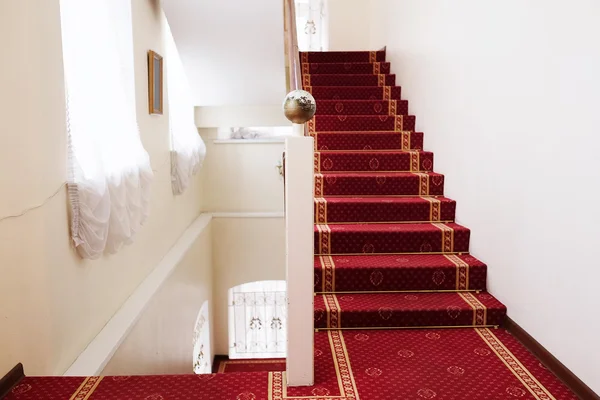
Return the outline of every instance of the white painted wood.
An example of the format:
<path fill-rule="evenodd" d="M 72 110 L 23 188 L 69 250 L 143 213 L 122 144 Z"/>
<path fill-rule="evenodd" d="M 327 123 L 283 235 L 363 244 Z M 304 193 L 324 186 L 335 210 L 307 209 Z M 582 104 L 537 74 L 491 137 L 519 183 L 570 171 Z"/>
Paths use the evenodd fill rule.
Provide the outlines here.
<path fill-rule="evenodd" d="M 187 229 L 157 266 L 139 286 L 87 347 L 64 374 L 64 376 L 91 376 L 100 374 L 108 362 L 139 319 L 147 305 L 162 285 L 173 272 L 188 250 L 211 221 L 212 217 L 210 214 L 201 214 Z"/>
<path fill-rule="evenodd" d="M 300 137 L 304 136 L 304 124 L 293 124 L 293 135 L 296 136 Z"/>
<path fill-rule="evenodd" d="M 273 212 L 212 212 L 211 214 L 213 218 L 284 218 L 284 212 L 275 211 Z"/>
<path fill-rule="evenodd" d="M 312 385 L 314 381 L 314 364 L 313 355 L 314 336 L 313 305 L 314 300 L 313 291 L 313 206 L 313 181 L 314 177 L 313 168 L 313 138 L 294 136 L 286 140 L 285 182 L 286 242 L 286 259 L 288 302 L 288 336 L 287 359 L 287 385 L 292 386 L 305 386 Z"/>

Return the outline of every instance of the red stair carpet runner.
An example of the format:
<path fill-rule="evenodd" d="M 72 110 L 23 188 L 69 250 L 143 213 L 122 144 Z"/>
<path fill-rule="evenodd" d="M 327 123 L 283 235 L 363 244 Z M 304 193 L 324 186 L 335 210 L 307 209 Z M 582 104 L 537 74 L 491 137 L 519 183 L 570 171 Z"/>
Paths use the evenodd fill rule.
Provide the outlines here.
<path fill-rule="evenodd" d="M 383 51 L 373 52 L 301 53 L 304 89 L 312 93 L 317 102 L 317 114 L 308 124 L 309 134 L 315 138 L 314 170 L 315 174 L 315 221 L 314 238 L 315 260 L 315 327 L 320 329 L 501 326 L 507 308 L 486 291 L 487 265 L 469 255 L 470 229 L 455 223 L 456 201 L 444 197 L 444 175 L 434 172 L 434 154 L 423 150 L 423 133 L 415 133 L 415 117 L 409 114 L 408 102 L 400 98 L 401 92 Z"/>
<path fill-rule="evenodd" d="M 413 399 L 476 400 L 573 400 L 577 397 L 506 331 L 489 327 L 502 326 L 507 308 L 486 291 L 487 265 L 468 254 L 470 230 L 455 223 L 455 201 L 444 197 L 444 176 L 433 172 L 433 153 L 423 151 L 423 133 L 414 132 L 415 117 L 408 115 L 408 103 L 401 98 L 384 51 L 301 53 L 304 85 L 317 99 L 317 113 L 309 128 L 315 142 L 315 246 L 314 273 L 315 307 L 315 386 L 287 388 L 283 360 L 239 360 L 221 364 L 216 375 L 25 378 L 9 392 L 6 400 L 112 400 L 117 399 L 140 400 L 390 400 Z M 429 327 L 429 329 L 387 329 Z"/>

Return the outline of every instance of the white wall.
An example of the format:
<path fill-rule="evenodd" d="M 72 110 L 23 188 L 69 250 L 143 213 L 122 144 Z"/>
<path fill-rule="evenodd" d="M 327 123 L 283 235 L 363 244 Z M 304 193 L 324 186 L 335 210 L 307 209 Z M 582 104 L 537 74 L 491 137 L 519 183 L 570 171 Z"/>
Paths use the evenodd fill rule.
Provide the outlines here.
<path fill-rule="evenodd" d="M 600 94 L 600 3 L 588 0 L 558 1 L 511 0 L 493 3 L 470 0 L 458 2 L 404 0 L 372 0 L 371 47 L 388 46 L 388 55 L 411 111 L 417 115 L 417 129 L 425 131 L 425 147 L 436 152 L 436 170 L 447 174 L 447 194 L 459 201 L 458 220 L 473 229 L 471 247 L 474 254 L 490 264 L 489 287 L 508 307 L 509 315 L 513 318 L 594 390 L 600 393 L 600 346 L 598 341 L 600 297 L 597 285 L 600 280 L 597 255 L 600 215 L 593 204 L 600 193 L 600 139 L 598 135 Z"/>
<path fill-rule="evenodd" d="M 250 1 L 228 0 L 162 0 L 174 37 L 182 58 L 195 97 L 196 105 L 202 106 L 263 105 L 280 105 L 285 94 L 285 77 L 283 21 L 283 0 L 258 0 Z"/>
<path fill-rule="evenodd" d="M 227 315 L 227 290 L 242 283 L 264 280 L 285 280 L 285 222 L 283 216 L 283 182 L 275 166 L 280 159 L 285 146 L 283 142 L 259 143 L 250 141 L 243 143 L 214 143 L 218 129 L 199 129 L 207 145 L 207 155 L 202 173 L 202 184 L 205 189 L 203 212 L 215 213 L 212 223 L 213 247 L 213 322 L 215 341 L 215 354 L 228 354 Z"/>
<path fill-rule="evenodd" d="M 113 356 L 102 372 L 102 375 L 169 374 L 193 374 L 192 363 L 193 345 L 192 338 L 197 317 L 204 302 L 208 300 L 209 318 L 212 318 L 212 249 L 212 235 L 210 225 L 204 229 L 171 275 L 153 297 L 138 321 Z M 211 338 L 210 349 L 205 349 L 206 356 L 210 357 L 213 341 Z"/>
<path fill-rule="evenodd" d="M 369 18 L 370 8 L 370 0 L 328 0 L 328 17 L 329 51 L 375 50 L 378 48 L 370 49 L 369 32 L 371 22 Z"/>
<path fill-rule="evenodd" d="M 168 116 L 149 116 L 147 110 L 147 69 L 146 52 L 150 48 L 164 55 L 163 36 L 164 18 L 157 0 L 132 0 L 136 92 L 138 118 L 143 144 L 149 153 L 155 175 L 151 196 L 152 201 L 150 217 L 132 245 L 124 247 L 118 254 L 93 261 L 81 261 L 71 247 L 68 228 L 66 191 L 61 188 L 51 200 L 45 200 L 66 182 L 66 139 L 61 52 L 59 0 L 47 0 L 34 2 L 2 0 L 0 4 L 0 31 L 3 47 L 3 58 L 11 61 L 0 64 L 0 161 L 0 218 L 18 214 L 32 206 L 45 204 L 21 216 L 0 221 L 0 371 L 0 377 L 18 362 L 23 362 L 28 375 L 63 373 L 144 278 L 158 263 L 185 229 L 199 215 L 201 204 L 200 176 L 185 195 L 175 198 L 171 193 L 169 151 Z"/>

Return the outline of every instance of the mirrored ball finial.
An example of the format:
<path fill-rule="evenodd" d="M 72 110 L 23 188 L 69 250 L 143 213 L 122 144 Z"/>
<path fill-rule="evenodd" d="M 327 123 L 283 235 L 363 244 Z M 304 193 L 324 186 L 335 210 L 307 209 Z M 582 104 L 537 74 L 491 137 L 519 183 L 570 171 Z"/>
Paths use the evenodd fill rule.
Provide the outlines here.
<path fill-rule="evenodd" d="M 296 124 L 303 124 L 311 119 L 314 115 L 316 111 L 316 102 L 313 96 L 309 92 L 302 90 L 294 90 L 287 94 L 283 103 L 283 111 L 287 119 Z"/>

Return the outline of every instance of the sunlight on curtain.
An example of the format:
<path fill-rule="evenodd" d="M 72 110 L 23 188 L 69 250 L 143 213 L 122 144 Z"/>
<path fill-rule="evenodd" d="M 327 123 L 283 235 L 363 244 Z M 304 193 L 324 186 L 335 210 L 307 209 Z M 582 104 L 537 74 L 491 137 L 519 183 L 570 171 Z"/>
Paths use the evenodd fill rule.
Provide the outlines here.
<path fill-rule="evenodd" d="M 131 6 L 129 1 L 117 0 L 88 1 L 74 0 L 60 0 L 64 67 L 67 104 L 67 124 L 69 140 L 69 195 L 71 210 L 71 236 L 81 257 L 93 259 L 100 257 L 104 252 L 115 253 L 124 244 L 130 243 L 148 216 L 150 182 L 153 176 L 148 155 L 142 145 L 137 124 L 133 76 L 133 64 L 131 16 Z"/>
<path fill-rule="evenodd" d="M 328 51 L 328 29 L 327 6 L 327 0 L 295 0 L 296 7 L 296 11 L 298 46 L 300 51 Z"/>
<path fill-rule="evenodd" d="M 206 154 L 206 147 L 198 132 L 194 118 L 194 107 L 189 84 L 176 45 L 168 29 L 166 42 L 167 46 L 166 61 L 167 86 L 169 107 L 169 118 L 171 141 L 171 175 L 173 194 L 182 194 L 190 184 L 192 178 L 201 167 Z"/>
<path fill-rule="evenodd" d="M 233 359 L 248 358 L 275 358 L 286 357 L 287 335 L 287 292 L 286 281 L 261 281 L 243 284 L 230 289 L 228 294 L 229 300 L 228 324 L 229 338 L 229 357 Z"/>

